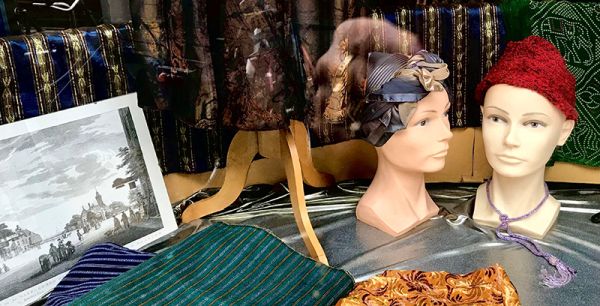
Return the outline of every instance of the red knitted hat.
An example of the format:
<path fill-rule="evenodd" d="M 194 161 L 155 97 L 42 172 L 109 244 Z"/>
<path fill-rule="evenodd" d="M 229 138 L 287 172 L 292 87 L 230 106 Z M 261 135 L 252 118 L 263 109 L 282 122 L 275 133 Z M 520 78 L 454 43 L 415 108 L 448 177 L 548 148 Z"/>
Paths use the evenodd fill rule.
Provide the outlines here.
<path fill-rule="evenodd" d="M 517 87 L 533 90 L 546 98 L 565 115 L 567 119 L 577 120 L 578 116 L 575 105 L 575 90 L 576 82 L 574 77 L 569 71 L 561 54 L 553 44 L 539 36 L 530 36 L 520 41 L 509 42 L 504 53 L 497 63 L 477 86 L 475 94 L 475 98 L 479 104 L 483 104 L 485 95 L 489 88 L 497 84 L 505 84 Z"/>

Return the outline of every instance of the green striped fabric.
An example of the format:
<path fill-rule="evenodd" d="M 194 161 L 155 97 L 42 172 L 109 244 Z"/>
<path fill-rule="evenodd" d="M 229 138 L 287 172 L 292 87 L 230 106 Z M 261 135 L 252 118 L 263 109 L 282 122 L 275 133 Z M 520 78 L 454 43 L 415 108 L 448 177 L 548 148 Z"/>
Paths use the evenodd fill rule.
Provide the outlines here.
<path fill-rule="evenodd" d="M 90 292 L 74 302 L 73 305 L 291 305 L 331 305 L 350 291 L 354 284 L 352 277 L 345 271 L 332 268 L 314 261 L 294 251 L 273 235 L 262 229 L 250 226 L 234 226 L 221 223 L 216 223 L 120 276 Z"/>

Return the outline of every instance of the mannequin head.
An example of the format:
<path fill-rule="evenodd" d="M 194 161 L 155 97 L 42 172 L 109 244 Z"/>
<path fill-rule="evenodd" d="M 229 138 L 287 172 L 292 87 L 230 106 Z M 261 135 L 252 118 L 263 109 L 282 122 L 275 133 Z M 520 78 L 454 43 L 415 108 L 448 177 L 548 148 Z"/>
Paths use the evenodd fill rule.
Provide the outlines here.
<path fill-rule="evenodd" d="M 485 152 L 488 160 L 495 172 L 506 177 L 523 177 L 538 171 L 544 171 L 545 165 L 550 158 L 556 146 L 564 145 L 574 126 L 574 120 L 566 120 L 566 116 L 543 96 L 532 90 L 504 84 L 493 85 L 487 92 L 482 109 L 483 117 L 482 126 Z"/>
<path fill-rule="evenodd" d="M 521 41 L 510 42 L 498 62 L 488 73 L 476 88 L 475 97 L 482 106 L 483 119 L 482 124 L 483 142 L 487 159 L 494 170 L 491 180 L 481 185 L 478 189 L 473 212 L 473 219 L 480 224 L 494 227 L 501 226 L 513 237 L 512 232 L 541 239 L 549 232 L 557 218 L 560 210 L 560 203 L 550 195 L 544 182 L 545 166 L 557 146 L 563 145 L 572 131 L 578 115 L 575 106 L 575 79 L 568 69 L 558 49 L 543 37 L 529 36 Z M 517 219 L 503 219 L 502 214 Z"/>
<path fill-rule="evenodd" d="M 445 166 L 445 160 L 449 147 L 448 143 L 452 135 L 448 118 L 448 112 L 450 105 L 448 94 L 444 90 L 430 93 L 418 102 L 415 110 L 405 129 L 395 132 L 393 136 L 384 144 L 380 147 L 375 147 L 380 159 L 384 159 L 396 167 L 405 171 L 427 173 L 440 171 Z"/>
<path fill-rule="evenodd" d="M 448 148 L 448 142 L 452 135 L 447 114 L 450 106 L 447 88 L 443 81 L 450 75 L 447 66 L 437 55 L 425 51 L 421 51 L 410 57 L 400 54 L 370 53 L 366 87 L 366 101 L 360 122 L 360 127 L 366 141 L 375 146 L 378 157 L 377 171 L 367 191 L 358 203 L 356 214 L 359 220 L 395 236 L 401 235 L 415 226 L 437 214 L 439 209 L 426 192 L 424 173 L 439 171 L 444 167 Z"/>
<path fill-rule="evenodd" d="M 546 164 L 557 146 L 563 145 L 572 131 L 577 117 L 575 105 L 575 79 L 568 69 L 559 51 L 549 41 L 537 36 L 530 36 L 521 41 L 509 43 L 505 52 L 497 63 L 484 78 L 476 89 L 476 98 L 482 105 L 483 118 L 482 127 L 485 151 L 489 162 L 496 173 L 506 177 L 523 177 L 533 173 L 543 172 Z"/>
<path fill-rule="evenodd" d="M 369 58 L 367 85 L 367 103 L 362 120 L 362 130 L 367 141 L 375 145 L 379 160 L 387 166 L 391 165 L 404 171 L 425 173 L 440 171 L 444 166 L 448 148 L 448 141 L 452 136 L 447 115 L 450 106 L 449 97 L 443 80 L 449 76 L 446 64 L 436 55 L 425 51 L 422 51 L 411 57 L 395 54 L 372 53 Z"/>

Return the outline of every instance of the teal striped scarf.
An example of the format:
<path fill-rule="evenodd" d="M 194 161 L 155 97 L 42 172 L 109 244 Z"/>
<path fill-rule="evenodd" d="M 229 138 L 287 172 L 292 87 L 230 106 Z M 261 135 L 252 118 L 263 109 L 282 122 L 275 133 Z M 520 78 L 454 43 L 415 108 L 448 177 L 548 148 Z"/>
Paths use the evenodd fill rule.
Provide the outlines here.
<path fill-rule="evenodd" d="M 216 223 L 131 270 L 76 300 L 72 305 L 289 305 L 293 304 L 306 305 L 331 305 L 350 291 L 354 285 L 352 277 L 343 270 L 334 269 L 314 261 L 294 251 L 273 235 L 262 229 L 250 226 L 233 226 L 220 223 Z"/>

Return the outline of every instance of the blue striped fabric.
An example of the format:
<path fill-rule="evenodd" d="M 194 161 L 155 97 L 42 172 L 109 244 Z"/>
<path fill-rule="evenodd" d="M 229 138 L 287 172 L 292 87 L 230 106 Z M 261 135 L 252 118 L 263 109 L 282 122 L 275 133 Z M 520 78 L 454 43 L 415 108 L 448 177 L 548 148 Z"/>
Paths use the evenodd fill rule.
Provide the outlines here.
<path fill-rule="evenodd" d="M 95 27 L 63 30 L 0 38 L 0 91 L 2 95 L 0 102 L 0 125 L 37 116 L 126 94 L 134 90 L 136 84 L 131 84 L 132 76 L 127 75 L 128 63 L 132 62 L 133 50 L 133 31 L 128 23 L 120 26 L 102 25 Z"/>
<path fill-rule="evenodd" d="M 72 305 L 327 305 L 331 305 L 350 291 L 353 286 L 353 279 L 347 272 L 318 263 L 294 251 L 270 233 L 257 227 L 247 226 L 234 226 L 216 223 L 156 256 L 151 259 L 76 300 Z"/>
<path fill-rule="evenodd" d="M 154 254 L 136 251 L 111 243 L 103 243 L 90 248 L 80 259 L 54 289 L 49 296 L 45 305 L 65 305 L 71 302 L 75 299 L 118 276 L 126 272 L 154 256 Z"/>

